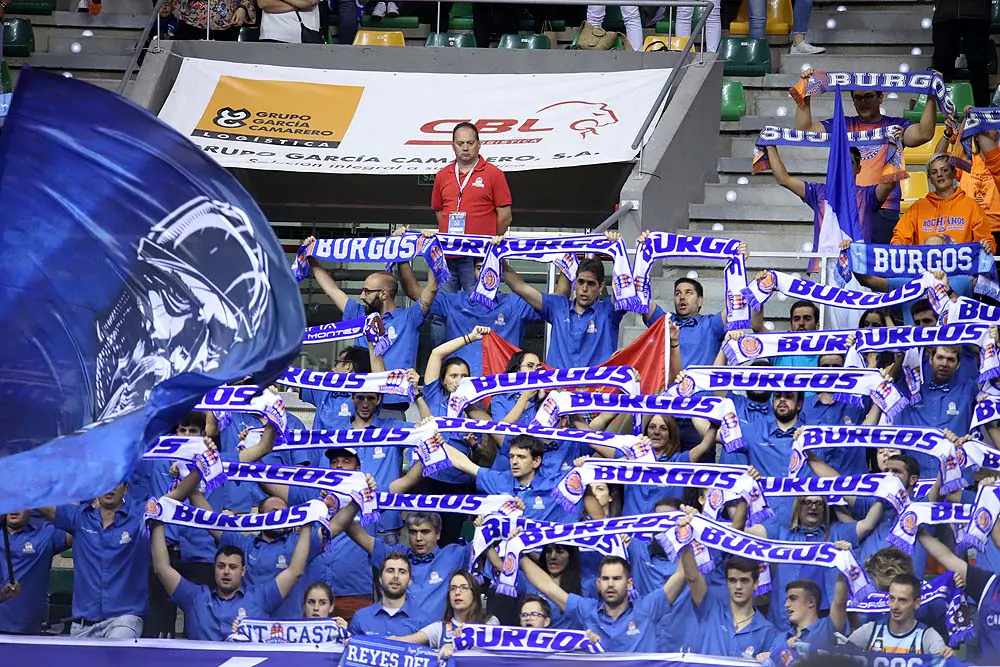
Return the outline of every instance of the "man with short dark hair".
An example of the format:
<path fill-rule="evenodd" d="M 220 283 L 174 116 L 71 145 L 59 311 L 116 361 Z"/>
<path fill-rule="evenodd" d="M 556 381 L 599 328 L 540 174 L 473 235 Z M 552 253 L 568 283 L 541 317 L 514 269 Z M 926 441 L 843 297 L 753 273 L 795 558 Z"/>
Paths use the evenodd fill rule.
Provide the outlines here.
<path fill-rule="evenodd" d="M 820 312 L 818 304 L 805 300 L 798 300 L 789 307 L 789 331 L 795 332 L 818 331 L 819 327 Z M 772 358 L 772 365 L 778 367 L 811 367 L 816 366 L 819 358 L 817 355 L 790 355 Z"/>
<path fill-rule="evenodd" d="M 379 565 L 379 584 L 382 595 L 381 601 L 358 610 L 349 625 L 348 631 L 353 635 L 404 636 L 419 630 L 432 620 L 439 619 L 443 613 L 443 608 L 435 614 L 427 610 L 406 594 L 411 583 L 411 565 L 408 557 L 399 552 L 389 552 Z M 450 571 L 446 576 L 446 581 L 450 580 Z"/>
<path fill-rule="evenodd" d="M 864 624 L 853 632 L 848 638 L 849 643 L 865 651 L 899 654 L 935 654 L 946 659 L 954 655 L 954 651 L 946 645 L 943 639 L 937 631 L 917 621 L 915 614 L 921 603 L 921 581 L 917 577 L 907 574 L 900 574 L 895 577 L 889 587 L 889 606 L 890 612 L 888 621 L 875 621 Z"/>
<path fill-rule="evenodd" d="M 345 392 L 302 388 L 300 392 L 300 399 L 315 406 L 315 414 L 312 426 L 314 430 L 328 429 L 333 421 L 338 418 L 351 418 L 353 406 L 350 392 Z M 355 346 L 349 346 L 339 352 L 336 361 L 331 369 L 335 373 L 345 373 L 366 374 L 372 372 L 371 360 L 367 349 Z"/>
<path fill-rule="evenodd" d="M 774 656 L 784 649 L 794 649 L 799 644 L 807 644 L 809 654 L 817 649 L 828 649 L 837 645 L 836 633 L 846 630 L 846 600 L 833 602 L 829 616 L 820 618 L 819 613 L 822 592 L 815 582 L 807 579 L 799 579 L 789 582 L 785 587 L 785 595 L 784 608 L 791 627 L 783 633 L 779 633 L 768 651 L 756 657 L 760 660 L 764 660 L 769 656 Z M 772 593 L 772 605 L 777 603 Z M 772 660 L 776 664 L 783 664 L 778 661 Z M 801 655 L 807 651 L 798 651 Z"/>

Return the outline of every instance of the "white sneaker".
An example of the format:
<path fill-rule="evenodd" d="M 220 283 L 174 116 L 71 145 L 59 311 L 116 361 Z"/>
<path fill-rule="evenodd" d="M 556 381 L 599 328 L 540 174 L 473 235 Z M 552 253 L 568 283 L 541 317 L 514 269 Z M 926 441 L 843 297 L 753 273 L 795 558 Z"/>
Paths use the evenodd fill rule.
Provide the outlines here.
<path fill-rule="evenodd" d="M 394 18 L 399 16 L 400 12 L 398 7 L 396 3 L 391 1 L 387 3 L 386 17 L 387 16 L 390 18 Z"/>
<path fill-rule="evenodd" d="M 804 40 L 800 42 L 791 44 L 790 55 L 814 55 L 824 53 L 826 49 L 823 47 L 814 46 Z"/>
<path fill-rule="evenodd" d="M 385 17 L 387 9 L 387 4 L 381 1 L 377 3 L 372 11 L 372 17 L 376 19 L 381 19 Z"/>

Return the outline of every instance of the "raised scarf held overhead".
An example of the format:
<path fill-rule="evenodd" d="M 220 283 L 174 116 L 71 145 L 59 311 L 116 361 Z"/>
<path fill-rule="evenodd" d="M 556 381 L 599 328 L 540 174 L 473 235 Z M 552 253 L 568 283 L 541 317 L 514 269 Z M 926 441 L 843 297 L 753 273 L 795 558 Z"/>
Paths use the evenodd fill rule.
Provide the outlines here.
<path fill-rule="evenodd" d="M 525 552 L 536 550 L 548 544 L 561 543 L 580 538 L 616 535 L 656 535 L 674 526 L 679 518 L 684 516 L 684 512 L 674 511 L 665 513 L 638 515 L 566 524 L 555 524 L 543 527 L 529 525 L 524 531 L 502 543 L 498 551 L 504 566 L 494 582 L 494 588 L 499 594 L 511 597 L 516 596 L 515 582 L 521 556 Z"/>
<path fill-rule="evenodd" d="M 662 537 L 669 543 L 663 547 L 669 558 L 676 560 L 682 548 L 696 540 L 706 547 L 727 553 L 742 556 L 764 564 L 814 565 L 837 568 L 844 576 L 853 597 L 864 597 L 874 588 L 852 551 L 838 549 L 834 544 L 825 542 L 788 542 L 760 538 L 738 531 L 731 527 L 711 520 L 704 516 L 694 515 L 689 524 L 682 526 L 675 525 Z M 767 592 L 758 587 L 757 594 Z"/>
<path fill-rule="evenodd" d="M 727 452 L 737 451 L 745 446 L 738 416 L 735 412 L 735 405 L 731 399 L 712 396 L 696 397 L 680 397 L 640 395 L 636 396 L 583 392 L 552 392 L 546 399 L 552 398 L 555 406 L 543 415 L 541 409 L 534 419 L 547 418 L 548 422 L 541 424 L 547 426 L 556 422 L 561 415 L 595 412 L 612 412 L 639 415 L 670 415 L 674 417 L 699 418 L 719 423 L 719 435 Z"/>
<path fill-rule="evenodd" d="M 195 437 L 177 436 L 163 436 L 158 439 L 157 443 L 148 448 L 142 458 L 146 460 L 171 460 L 180 461 L 194 465 L 199 470 L 205 485 L 204 493 L 210 492 L 223 484 L 227 478 L 220 458 L 217 451 L 206 447 L 204 438 L 200 436 Z"/>
<path fill-rule="evenodd" d="M 145 519 L 176 525 L 202 529 L 235 532 L 253 532 L 265 530 L 277 530 L 297 527 L 313 523 L 319 523 L 329 531 L 328 507 L 322 500 L 314 499 L 306 503 L 267 513 L 247 514 L 238 515 L 204 510 L 163 496 L 159 498 L 151 498 L 146 502 Z"/>
<path fill-rule="evenodd" d="M 1000 325 L 1000 307 L 987 305 L 966 297 L 958 297 L 955 301 L 945 300 L 941 307 L 934 307 L 939 315 L 939 324 L 966 323 L 978 323 L 992 325 Z"/>
<path fill-rule="evenodd" d="M 376 497 L 379 510 L 390 510 L 414 512 L 430 512 L 462 514 L 479 516 L 497 514 L 514 517 L 522 516 L 523 511 L 517 507 L 516 498 L 511 495 L 434 495 L 378 493 Z"/>
<path fill-rule="evenodd" d="M 201 411 L 211 411 L 217 415 L 221 412 L 245 412 L 260 415 L 263 421 L 273 424 L 277 430 L 280 441 L 287 428 L 287 414 L 281 396 L 268 389 L 252 385 L 241 385 L 235 386 L 223 385 L 206 394 L 193 409 Z M 223 427 L 220 419 L 220 430 Z"/>
<path fill-rule="evenodd" d="M 893 474 L 880 473 L 838 477 L 783 478 L 773 477 L 760 479 L 758 483 L 765 497 L 800 497 L 816 495 L 829 496 L 863 496 L 880 498 L 891 504 L 897 512 L 902 512 L 910 503 L 910 498 L 901 480 Z"/>
<path fill-rule="evenodd" d="M 586 487 L 595 482 L 614 484 L 696 487 L 729 491 L 745 500 L 749 509 L 748 525 L 754 525 L 774 516 L 773 511 L 769 508 L 758 484 L 748 473 L 746 466 L 707 464 L 646 462 L 642 463 L 618 460 L 589 459 L 567 473 L 552 492 L 552 496 L 568 511 L 577 506 L 582 500 Z"/>
<path fill-rule="evenodd" d="M 826 72 L 816 71 L 807 79 L 802 79 L 789 89 L 789 93 L 800 107 L 804 107 L 806 99 L 811 96 L 839 90 L 846 91 L 859 91 L 907 93 L 925 94 L 934 98 L 941 113 L 946 116 L 956 114 L 954 102 L 940 74 L 931 71 L 915 73 L 873 73 L 851 72 Z"/>
<path fill-rule="evenodd" d="M 235 633 L 226 639 L 230 641 L 273 644 L 309 644 L 344 643 L 350 636 L 346 629 L 340 627 L 331 619 L 303 620 L 272 620 L 243 618 L 239 620 Z"/>
<path fill-rule="evenodd" d="M 954 444 L 946 438 L 941 430 L 921 427 L 890 427 L 857 425 L 839 426 L 806 426 L 793 442 L 792 453 L 789 469 L 789 476 L 797 476 L 806 461 L 805 451 L 824 448 L 867 448 L 871 447 L 890 448 L 919 452 L 938 459 L 941 473 L 941 493 L 948 494 L 963 488 L 965 484 Z"/>
<path fill-rule="evenodd" d="M 1000 130 L 1000 109 L 988 107 L 970 108 L 965 116 L 960 136 L 961 143 L 965 151 L 966 156 L 971 160 L 973 156 L 973 136 L 988 131 L 995 131 Z"/>
<path fill-rule="evenodd" d="M 567 428 L 546 427 L 535 424 L 524 425 L 484 420 L 475 420 L 447 417 L 439 417 L 434 420 L 439 433 L 473 433 L 505 436 L 529 435 L 544 440 L 575 442 L 593 446 L 609 447 L 621 452 L 626 459 L 640 461 L 655 461 L 655 455 L 650 446 L 646 445 L 640 436 Z"/>
<path fill-rule="evenodd" d="M 971 513 L 971 519 L 968 524 L 965 537 L 957 546 L 961 548 L 974 548 L 978 551 L 985 549 L 987 542 L 992 539 L 991 534 L 1000 512 L 1000 486 L 993 484 L 979 487 Z"/>
<path fill-rule="evenodd" d="M 604 653 L 605 649 L 600 642 L 593 644 L 585 631 L 565 629 L 516 627 L 489 625 L 465 624 L 456 630 L 454 640 L 455 650 L 469 650 L 473 649 L 527 654 L 576 652 L 593 653 Z"/>
<path fill-rule="evenodd" d="M 331 342 L 341 340 L 351 340 L 363 335 L 373 346 L 376 355 L 384 355 L 392 344 L 381 317 L 378 313 L 372 313 L 363 318 L 357 318 L 336 323 L 315 326 L 306 328 L 303 341 L 305 345 Z"/>
<path fill-rule="evenodd" d="M 750 328 L 750 313 L 742 293 L 747 284 L 744 258 L 739 252 L 741 240 L 693 236 L 654 231 L 649 233 L 645 241 L 638 246 L 633 271 L 633 275 L 640 306 L 637 312 L 646 313 L 651 299 L 651 284 L 649 275 L 655 260 L 676 257 L 716 260 L 726 262 L 725 277 L 726 307 L 726 330 Z"/>
<path fill-rule="evenodd" d="M 289 367 L 283 375 L 277 380 L 278 384 L 299 388 L 354 393 L 369 393 L 399 395 L 413 399 L 413 384 L 408 380 L 406 370 L 394 370 L 364 374 L 325 372 L 293 367 Z"/>
<path fill-rule="evenodd" d="M 859 406 L 863 405 L 863 397 L 868 396 L 891 419 L 907 406 L 907 402 L 892 382 L 884 378 L 879 370 L 873 369 L 823 368 L 791 368 L 691 366 L 682 381 L 670 387 L 666 392 L 668 396 L 679 396 L 686 397 L 702 391 L 729 391 L 744 390 L 833 392 L 836 400 Z"/>
<path fill-rule="evenodd" d="M 875 293 L 844 289 L 833 285 L 823 285 L 812 281 L 795 278 L 788 274 L 776 271 L 767 271 L 764 279 L 751 281 L 744 293 L 748 303 L 752 309 L 759 310 L 775 291 L 797 299 L 801 299 L 828 306 L 857 310 L 880 309 L 911 302 L 924 297 L 926 292 L 941 283 L 932 274 L 926 273 L 919 278 L 914 278 L 898 289 L 883 293 Z M 927 294 L 934 305 L 935 295 Z M 947 295 L 945 291 L 942 296 L 946 299 Z"/>
<path fill-rule="evenodd" d="M 502 261 L 510 259 L 525 259 L 546 262 L 567 254 L 590 253 L 609 255 L 613 259 L 612 293 L 616 309 L 639 312 L 640 304 L 635 288 L 627 252 L 623 240 L 612 242 L 600 234 L 547 238 L 505 238 L 497 245 L 490 245 L 476 286 L 469 299 L 490 308 L 495 303 L 501 280 Z"/>
<path fill-rule="evenodd" d="M 448 417 L 458 417 L 467 406 L 489 396 L 501 393 L 541 389 L 549 389 L 569 387 L 600 386 L 616 388 L 630 395 L 637 395 L 640 390 L 636 371 L 630 367 L 618 366 L 563 369 L 543 369 L 527 372 L 512 373 L 462 379 L 457 388 L 451 395 L 448 402 Z"/>
<path fill-rule="evenodd" d="M 847 136 L 849 145 L 861 147 L 887 146 L 886 159 L 881 178 L 882 182 L 895 182 L 908 178 L 903 162 L 903 126 L 893 125 L 856 132 L 848 132 Z M 771 168 L 765 146 L 793 146 L 823 148 L 829 148 L 831 144 L 830 134 L 823 132 L 811 132 L 773 126 L 765 126 L 761 132 L 755 145 L 752 161 L 752 173 L 756 174 Z"/>
<path fill-rule="evenodd" d="M 888 543 L 912 555 L 920 525 L 958 524 L 965 526 L 973 517 L 973 506 L 968 504 L 955 504 L 947 502 L 913 502 L 898 517 L 886 539 Z"/>
<path fill-rule="evenodd" d="M 941 271 L 950 276 L 960 275 L 977 276 L 975 292 L 997 299 L 1000 292 L 994 279 L 995 271 L 995 261 L 991 253 L 979 243 L 943 245 L 925 245 L 907 246 L 868 244 L 854 241 L 849 248 L 841 250 L 841 255 L 848 258 L 849 270 L 855 274 L 869 276 L 917 278 L 928 272 Z M 838 265 L 845 265 L 842 260 Z"/>
<path fill-rule="evenodd" d="M 727 358 L 728 363 L 732 366 L 745 364 L 759 358 L 768 358 L 806 354 L 847 354 L 847 339 L 855 331 L 789 331 L 787 332 L 753 333 L 740 334 L 737 339 L 724 341 L 722 349 Z"/>
<path fill-rule="evenodd" d="M 300 247 L 291 269 L 300 283 L 308 273 L 308 257 L 337 262 L 385 262 L 388 271 L 396 263 L 412 261 L 418 255 L 424 257 L 439 283 L 443 283 L 450 279 L 451 275 L 446 263 L 444 251 L 437 237 L 426 237 L 419 233 L 407 233 L 388 237 L 362 238 L 318 239 L 309 245 Z"/>

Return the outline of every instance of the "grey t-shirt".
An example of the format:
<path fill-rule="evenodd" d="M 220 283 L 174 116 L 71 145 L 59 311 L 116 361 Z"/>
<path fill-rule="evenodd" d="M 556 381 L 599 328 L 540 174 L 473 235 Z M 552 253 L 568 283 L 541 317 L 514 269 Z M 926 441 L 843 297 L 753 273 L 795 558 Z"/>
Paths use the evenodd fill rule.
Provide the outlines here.
<path fill-rule="evenodd" d="M 922 623 L 916 622 L 911 630 L 899 636 L 891 632 L 887 622 L 869 622 L 862 625 L 849 636 L 848 642 L 862 650 L 882 652 L 901 653 L 917 653 L 915 644 L 918 640 L 918 634 L 922 632 L 920 639 L 920 652 L 925 654 L 938 652 L 946 646 L 944 640 L 936 630 L 927 626 Z"/>

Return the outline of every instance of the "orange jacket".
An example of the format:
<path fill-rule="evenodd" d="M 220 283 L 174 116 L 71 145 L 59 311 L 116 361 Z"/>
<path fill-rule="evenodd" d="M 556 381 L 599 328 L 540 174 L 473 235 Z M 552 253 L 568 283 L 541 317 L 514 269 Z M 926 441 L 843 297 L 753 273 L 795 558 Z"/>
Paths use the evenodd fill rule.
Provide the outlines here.
<path fill-rule="evenodd" d="M 993 236 L 983 210 L 975 201 L 959 188 L 950 197 L 944 199 L 934 192 L 915 202 L 896 224 L 891 241 L 894 245 L 923 245 L 928 237 L 941 234 L 949 236 L 955 243 L 985 242 L 992 252 L 994 248 Z"/>
<path fill-rule="evenodd" d="M 971 172 L 956 170 L 962 190 L 976 201 L 983 209 L 991 230 L 995 232 L 1000 232 L 1000 146 L 988 154 L 977 152 L 973 155 Z"/>

